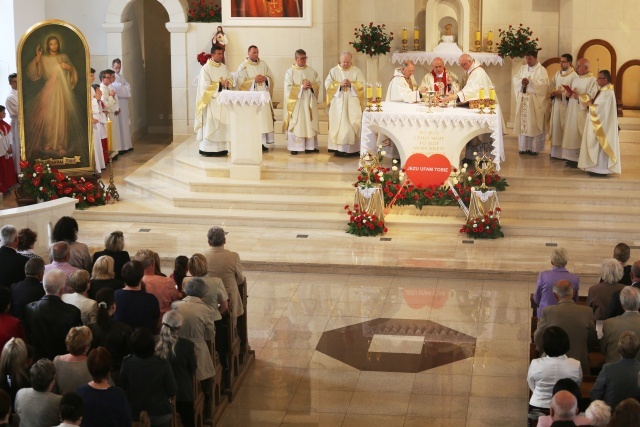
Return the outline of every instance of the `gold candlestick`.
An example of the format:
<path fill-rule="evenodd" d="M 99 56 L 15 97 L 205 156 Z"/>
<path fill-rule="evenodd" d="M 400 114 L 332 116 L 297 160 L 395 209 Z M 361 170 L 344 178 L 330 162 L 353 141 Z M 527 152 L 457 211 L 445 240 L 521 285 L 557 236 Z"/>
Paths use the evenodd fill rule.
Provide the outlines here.
<path fill-rule="evenodd" d="M 475 40 L 475 52 L 479 53 L 480 51 L 481 53 L 481 41 L 479 40 Z"/>
<path fill-rule="evenodd" d="M 377 97 L 376 100 L 376 112 L 382 112 L 381 103 L 382 98 L 381 97 Z"/>
<path fill-rule="evenodd" d="M 487 52 L 492 53 L 493 53 L 493 42 L 492 40 L 488 40 L 487 43 Z"/>
<path fill-rule="evenodd" d="M 406 53 L 408 49 L 407 50 L 408 40 L 407 31 L 406 27 L 403 27 L 402 32 L 402 38 L 401 40 L 402 44 L 401 53 Z"/>
<path fill-rule="evenodd" d="M 119 200 L 119 195 L 116 187 L 114 183 L 113 171 L 112 169 L 113 161 L 111 159 L 109 162 L 109 173 L 110 177 L 109 181 L 109 185 L 106 191 L 109 194 L 110 198 L 110 203 L 114 203 Z M 112 157 L 112 155 L 116 152 L 109 152 L 109 154 L 110 160 Z"/>

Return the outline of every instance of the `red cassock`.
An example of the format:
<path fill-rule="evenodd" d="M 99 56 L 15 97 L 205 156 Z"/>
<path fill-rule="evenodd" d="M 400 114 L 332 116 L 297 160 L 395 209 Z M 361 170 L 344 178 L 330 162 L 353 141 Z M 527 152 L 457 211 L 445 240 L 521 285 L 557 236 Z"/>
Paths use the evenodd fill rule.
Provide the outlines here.
<path fill-rule="evenodd" d="M 16 174 L 13 159 L 11 158 L 7 158 L 3 154 L 0 158 L 0 193 L 4 194 L 6 192 L 13 186 L 17 183 Z M 7 123 L 1 120 L 0 121 L 0 132 L 4 138 L 8 138 L 9 133 L 11 130 L 11 126 Z"/>

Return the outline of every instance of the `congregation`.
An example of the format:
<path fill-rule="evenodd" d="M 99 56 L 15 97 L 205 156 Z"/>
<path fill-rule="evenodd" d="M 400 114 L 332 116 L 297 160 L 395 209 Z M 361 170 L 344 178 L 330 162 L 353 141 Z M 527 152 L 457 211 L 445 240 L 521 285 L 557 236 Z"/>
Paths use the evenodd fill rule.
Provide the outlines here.
<path fill-rule="evenodd" d="M 34 231 L 6 225 L 0 229 L 0 423 L 8 423 L 12 416 L 11 425 L 30 426 L 78 425 L 87 426 L 131 426 L 145 411 L 152 426 L 170 426 L 174 417 L 174 407 L 184 427 L 196 425 L 194 414 L 194 386 L 204 395 L 202 422 L 211 424 L 215 394 L 213 381 L 217 368 L 222 370 L 222 393 L 230 387 L 231 351 L 228 339 L 231 330 L 236 330 L 244 309 L 239 289 L 246 281 L 238 254 L 224 248 L 226 241 L 224 229 L 214 225 L 207 234 L 209 249 L 189 257 L 179 255 L 170 278 L 161 272 L 157 253 L 147 249 L 138 250 L 131 258 L 126 250 L 123 233 L 115 230 L 105 238 L 105 249 L 91 255 L 86 244 L 78 241 L 78 224 L 72 217 L 62 217 L 53 229 L 48 263 L 32 250 L 38 236 Z"/>
<path fill-rule="evenodd" d="M 580 278 L 566 269 L 568 254 L 564 248 L 553 249 L 550 258 L 552 269 L 540 273 L 535 291 L 531 296 L 532 313 L 532 339 L 527 380 L 531 393 L 529 404 L 531 425 L 546 426 L 581 425 L 604 426 L 627 426 L 640 424 L 640 260 L 628 265 L 630 257 L 630 246 L 620 242 L 614 249 L 613 257 L 602 261 L 600 283 L 590 287 L 586 298 L 579 296 Z"/>

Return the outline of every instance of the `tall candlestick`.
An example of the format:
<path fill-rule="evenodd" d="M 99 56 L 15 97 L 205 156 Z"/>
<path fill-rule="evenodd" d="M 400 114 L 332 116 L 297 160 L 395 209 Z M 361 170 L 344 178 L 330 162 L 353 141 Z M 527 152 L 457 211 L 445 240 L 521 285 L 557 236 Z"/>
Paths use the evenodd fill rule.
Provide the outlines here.
<path fill-rule="evenodd" d="M 416 27 L 414 29 L 414 39 L 419 39 L 419 29 L 420 28 Z"/>
<path fill-rule="evenodd" d="M 477 41 L 481 41 L 481 33 L 480 31 L 476 31 L 475 36 L 475 40 Z"/>
<path fill-rule="evenodd" d="M 403 40 L 407 40 L 407 31 L 406 27 L 403 27 L 402 32 L 402 38 Z"/>
<path fill-rule="evenodd" d="M 111 118 L 108 118 L 107 123 L 107 130 L 108 148 L 108 152 L 114 151 L 112 149 L 112 123 L 110 119 Z"/>
<path fill-rule="evenodd" d="M 380 82 L 377 82 L 376 85 L 376 98 L 382 98 L 382 87 Z"/>

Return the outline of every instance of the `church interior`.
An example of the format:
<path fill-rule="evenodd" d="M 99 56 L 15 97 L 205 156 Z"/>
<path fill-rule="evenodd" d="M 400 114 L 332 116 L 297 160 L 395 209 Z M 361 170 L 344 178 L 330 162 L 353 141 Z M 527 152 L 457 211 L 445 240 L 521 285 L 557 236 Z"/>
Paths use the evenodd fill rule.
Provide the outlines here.
<path fill-rule="evenodd" d="M 171 274 L 175 257 L 207 250 L 207 230 L 216 224 L 227 231 L 226 248 L 239 253 L 247 279 L 247 339 L 255 356 L 236 395 L 215 424 L 222 426 L 514 426 L 526 423 L 530 392 L 527 381 L 532 333 L 531 296 L 540 272 L 549 269 L 551 250 L 564 247 L 569 255 L 568 270 L 579 276 L 581 297 L 600 280 L 602 260 L 611 257 L 615 244 L 626 243 L 631 249 L 630 264 L 640 259 L 639 205 L 632 196 L 640 174 L 632 165 L 640 158 L 640 59 L 632 42 L 640 36 L 640 1 L 600 2 L 593 0 L 415 0 L 398 2 L 376 1 L 302 0 L 309 22 L 303 26 L 253 26 L 224 14 L 232 0 L 222 0 L 223 23 L 187 22 L 188 0 L 29 0 L 12 0 L 8 12 L 0 17 L 0 82 L 17 68 L 16 50 L 22 36 L 33 24 L 51 19 L 67 21 L 81 30 L 89 45 L 91 67 L 101 71 L 121 57 L 123 74 L 131 84 L 130 121 L 134 149 L 111 164 L 120 199 L 117 203 L 71 212 L 79 225 L 78 238 L 93 252 L 102 249 L 105 236 L 115 230 L 123 231 L 129 254 L 145 247 L 159 253 L 163 272 Z M 382 82 L 384 93 L 398 63 L 392 62 L 392 54 L 401 48 L 399 35 L 403 27 L 420 31 L 417 51 L 432 52 L 442 33 L 439 23 L 443 17 L 453 17 L 462 51 L 469 52 L 476 29 L 483 35 L 517 24 L 529 25 L 539 39 L 539 60 L 553 76 L 563 53 L 590 58 L 593 71 L 611 69 L 618 98 L 622 173 L 598 179 L 549 156 L 549 138 L 540 156 L 521 156 L 513 129 L 515 110 L 512 77 L 523 62 L 518 58 L 485 67 L 498 93 L 506 128 L 500 174 L 510 186 L 499 194 L 503 239 L 473 239 L 460 233 L 466 215 L 456 206 L 394 207 L 384 219 L 389 231 L 380 237 L 358 237 L 345 233 L 347 218 L 343 206 L 352 204 L 359 159 L 337 158 L 327 152 L 328 115 L 320 108 L 319 153 L 290 156 L 282 129 L 284 72 L 292 65 L 295 49 L 303 48 L 322 81 L 343 50 L 353 53 L 353 63 L 366 72 L 367 80 Z M 229 39 L 224 59 L 232 71 L 245 59 L 248 45 L 256 45 L 274 73 L 275 147 L 262 155 L 260 180 L 232 179 L 229 158 L 200 157 L 194 131 L 199 52 L 208 52 L 217 26 L 222 24 Z M 353 28 L 371 22 L 383 24 L 395 34 L 390 53 L 374 60 L 352 50 Z M 14 196 L 6 193 L 0 204 L 1 225 L 47 229 L 33 207 L 18 208 Z M 42 234 L 36 248 L 44 258 L 49 243 Z M 416 80 L 431 70 L 429 64 L 416 64 Z M 0 100 L 5 100 L 10 87 L 0 83 Z M 456 64 L 447 67 L 461 76 L 465 71 Z"/>

